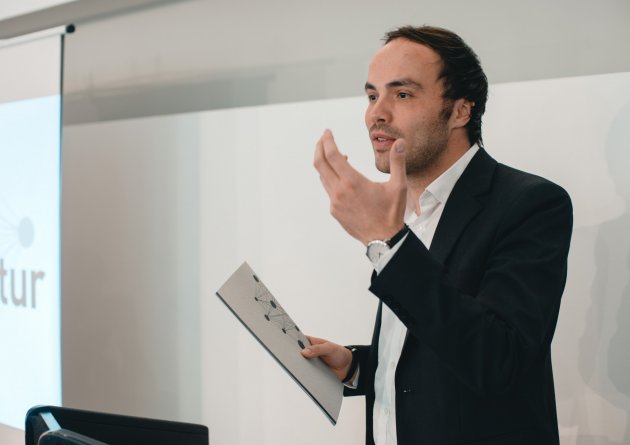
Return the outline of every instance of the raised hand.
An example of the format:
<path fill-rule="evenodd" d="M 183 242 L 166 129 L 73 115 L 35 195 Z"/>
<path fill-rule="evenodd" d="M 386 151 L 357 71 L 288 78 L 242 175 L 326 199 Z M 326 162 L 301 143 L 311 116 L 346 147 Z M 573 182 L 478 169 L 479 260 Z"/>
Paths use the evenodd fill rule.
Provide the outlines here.
<path fill-rule="evenodd" d="M 346 157 L 340 153 L 330 130 L 325 130 L 316 145 L 314 160 L 314 165 L 319 174 L 323 185 L 330 198 L 330 212 L 349 234 L 366 245 L 371 241 L 377 239 L 389 239 L 402 228 L 406 203 L 407 187 L 404 140 L 397 138 L 390 151 L 390 180 L 382 183 L 371 181 L 361 174 L 350 165 Z"/>

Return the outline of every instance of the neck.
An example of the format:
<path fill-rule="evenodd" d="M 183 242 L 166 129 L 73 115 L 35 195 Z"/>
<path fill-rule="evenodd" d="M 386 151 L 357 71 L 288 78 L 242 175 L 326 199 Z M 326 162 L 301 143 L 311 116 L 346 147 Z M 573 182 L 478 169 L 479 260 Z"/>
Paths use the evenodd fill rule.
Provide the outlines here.
<path fill-rule="evenodd" d="M 426 187 L 446 171 L 464 155 L 468 149 L 472 146 L 467 139 L 449 144 L 439 157 L 429 166 L 424 170 L 407 176 L 407 199 L 408 207 L 415 208 L 416 213 L 420 215 L 420 207 L 419 200 Z"/>

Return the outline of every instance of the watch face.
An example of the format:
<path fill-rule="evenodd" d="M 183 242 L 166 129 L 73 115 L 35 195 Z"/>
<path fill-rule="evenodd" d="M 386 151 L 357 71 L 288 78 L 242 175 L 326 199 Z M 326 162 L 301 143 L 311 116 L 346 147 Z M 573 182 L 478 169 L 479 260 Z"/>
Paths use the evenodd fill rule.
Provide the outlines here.
<path fill-rule="evenodd" d="M 367 247 L 367 251 L 366 254 L 372 263 L 376 264 L 384 254 L 390 250 L 390 248 L 385 241 L 376 240 L 369 243 Z"/>

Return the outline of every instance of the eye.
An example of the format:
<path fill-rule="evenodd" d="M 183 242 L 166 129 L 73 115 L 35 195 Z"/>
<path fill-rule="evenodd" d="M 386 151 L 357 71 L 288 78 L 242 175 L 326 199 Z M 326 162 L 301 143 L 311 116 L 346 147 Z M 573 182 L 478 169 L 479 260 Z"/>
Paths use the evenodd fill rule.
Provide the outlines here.
<path fill-rule="evenodd" d="M 406 92 L 401 92 L 403 91 L 399 92 L 398 93 L 398 97 L 402 99 L 405 99 L 410 97 L 410 94 Z"/>
<path fill-rule="evenodd" d="M 376 101 L 377 97 L 376 94 L 368 94 L 367 97 L 369 102 L 373 102 Z"/>

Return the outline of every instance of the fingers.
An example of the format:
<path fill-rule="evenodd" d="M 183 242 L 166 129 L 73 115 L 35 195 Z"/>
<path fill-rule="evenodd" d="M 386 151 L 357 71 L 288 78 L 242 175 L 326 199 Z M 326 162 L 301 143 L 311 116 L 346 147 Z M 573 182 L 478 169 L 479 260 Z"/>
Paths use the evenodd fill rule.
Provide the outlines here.
<path fill-rule="evenodd" d="M 339 351 L 345 352 L 345 348 L 342 346 L 324 339 L 310 336 L 306 336 L 311 344 L 302 350 L 302 355 L 309 358 L 321 357 L 325 357 L 333 360 L 338 359 Z"/>
<path fill-rule="evenodd" d="M 313 344 L 318 344 L 326 342 L 327 340 L 312 336 L 306 335 L 306 337 L 312 345 Z"/>
<path fill-rule="evenodd" d="M 347 155 L 342 155 L 337 146 L 332 133 L 329 129 L 326 129 L 321 138 L 325 155 L 329 164 L 338 176 L 342 176 L 350 178 L 358 173 L 350 165 L 347 161 Z"/>
<path fill-rule="evenodd" d="M 323 181 L 330 185 L 337 179 L 341 177 L 348 179 L 357 177 L 358 173 L 347 161 L 348 157 L 340 152 L 337 146 L 331 131 L 326 129 L 317 144 L 316 148 L 315 163 L 314 161 L 315 168 L 319 171 Z"/>
<path fill-rule="evenodd" d="M 337 146 L 333 136 L 331 130 L 325 129 L 320 139 L 321 140 L 325 156 L 330 165 L 337 171 L 341 165 L 345 160 L 341 154 Z"/>
<path fill-rule="evenodd" d="M 394 143 L 390 151 L 390 182 L 402 187 L 405 187 L 407 182 L 406 175 L 406 167 L 405 148 L 406 142 L 402 139 L 397 139 Z"/>
<path fill-rule="evenodd" d="M 345 377 L 352 362 L 352 354 L 350 350 L 342 346 L 320 338 L 307 336 L 307 338 L 312 344 L 301 351 L 303 357 L 310 359 L 320 358 L 334 373 L 341 381 Z"/>
<path fill-rule="evenodd" d="M 313 337 L 307 337 L 312 344 L 306 348 L 302 350 L 302 355 L 309 358 L 328 356 L 332 355 L 337 349 L 337 345 L 333 343 L 329 342 L 325 340 Z"/>
<path fill-rule="evenodd" d="M 317 141 L 314 157 L 313 165 L 319 173 L 322 183 L 326 191 L 330 196 L 332 185 L 338 181 L 338 177 L 330 165 L 325 155 L 323 143 L 323 136 Z"/>

